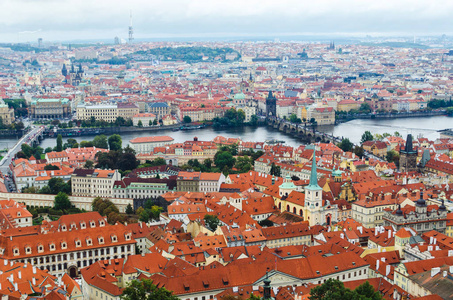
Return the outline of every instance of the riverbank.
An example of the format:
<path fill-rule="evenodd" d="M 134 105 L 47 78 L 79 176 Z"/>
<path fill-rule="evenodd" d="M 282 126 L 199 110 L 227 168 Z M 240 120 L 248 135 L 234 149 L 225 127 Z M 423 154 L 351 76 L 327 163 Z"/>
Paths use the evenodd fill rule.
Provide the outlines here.
<path fill-rule="evenodd" d="M 428 117 L 439 116 L 447 116 L 447 110 L 434 110 L 432 111 L 424 111 L 408 112 L 392 113 L 362 114 L 348 115 L 340 114 L 336 115 L 336 121 L 335 119 L 336 124 L 347 122 L 354 120 L 363 119 L 389 119 L 412 118 Z"/>

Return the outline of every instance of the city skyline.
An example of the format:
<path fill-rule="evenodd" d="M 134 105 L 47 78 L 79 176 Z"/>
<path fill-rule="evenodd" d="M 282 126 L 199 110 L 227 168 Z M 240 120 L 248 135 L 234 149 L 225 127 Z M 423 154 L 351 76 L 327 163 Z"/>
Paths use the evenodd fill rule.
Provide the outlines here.
<path fill-rule="evenodd" d="M 140 40 L 153 38 L 214 37 L 290 36 L 297 35 L 341 36 L 348 37 L 355 36 L 378 35 L 387 36 L 436 35 L 452 33 L 449 17 L 453 11 L 453 3 L 442 1 L 383 1 L 372 3 L 354 0 L 340 1 L 262 1 L 251 0 L 244 2 L 234 0 L 224 3 L 202 0 L 198 1 L 162 0 L 152 2 L 137 0 L 126 2 L 118 2 L 114 5 L 104 0 L 89 2 L 85 0 L 77 1 L 61 1 L 47 0 L 35 1 L 21 0 L 15 1 L 7 0 L 0 14 L 0 25 L 3 29 L 0 35 L 0 42 L 22 42 L 35 41 L 40 37 L 47 41 L 96 40 L 110 40 L 116 36 L 126 40 L 128 35 L 129 13 L 133 12 L 134 38 Z"/>

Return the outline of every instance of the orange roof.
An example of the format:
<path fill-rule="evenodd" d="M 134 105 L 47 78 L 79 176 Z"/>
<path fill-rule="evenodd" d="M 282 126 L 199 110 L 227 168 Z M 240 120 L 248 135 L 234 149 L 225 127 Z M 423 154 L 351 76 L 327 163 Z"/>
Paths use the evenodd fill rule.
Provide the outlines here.
<path fill-rule="evenodd" d="M 168 136 L 150 136 L 148 137 L 138 137 L 134 139 L 130 140 L 130 143 L 136 144 L 137 143 L 144 143 L 163 142 L 172 142 L 174 139 L 172 137 Z"/>

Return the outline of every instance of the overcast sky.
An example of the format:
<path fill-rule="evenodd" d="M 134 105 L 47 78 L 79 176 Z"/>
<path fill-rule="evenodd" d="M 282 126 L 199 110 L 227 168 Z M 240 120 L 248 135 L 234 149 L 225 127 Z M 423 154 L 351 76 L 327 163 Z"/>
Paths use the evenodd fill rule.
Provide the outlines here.
<path fill-rule="evenodd" d="M 77 0 L 0 0 L 0 42 L 14 42 L 35 41 L 40 36 L 46 41 L 66 41 L 80 39 L 112 39 L 116 36 L 127 39 L 127 31 L 129 24 L 129 13 L 132 9 L 135 38 L 188 37 L 251 36 L 266 35 L 271 36 L 301 34 L 347 35 L 362 36 L 367 35 L 426 35 L 449 34 L 453 32 L 453 0 L 447 0 L 258 0 Z"/>

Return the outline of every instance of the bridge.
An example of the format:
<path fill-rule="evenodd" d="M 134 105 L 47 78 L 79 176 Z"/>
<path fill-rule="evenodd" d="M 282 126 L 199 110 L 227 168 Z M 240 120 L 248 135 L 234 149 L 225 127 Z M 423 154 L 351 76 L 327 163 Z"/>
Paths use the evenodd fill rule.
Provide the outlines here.
<path fill-rule="evenodd" d="M 33 125 L 32 129 L 19 139 L 16 143 L 8 152 L 3 158 L 0 162 L 0 169 L 3 173 L 7 172 L 9 166 L 13 158 L 21 149 L 22 144 L 27 144 L 31 146 L 37 145 L 42 141 L 44 137 L 43 133 L 45 129 L 44 125 L 40 127 L 34 126 Z"/>
<path fill-rule="evenodd" d="M 279 130 L 279 131 L 296 136 L 305 142 L 309 143 L 313 141 L 318 142 L 322 141 L 328 143 L 328 142 L 337 143 L 341 142 L 341 138 L 339 138 L 324 132 L 317 131 L 315 127 L 311 124 L 305 123 L 301 124 L 292 123 L 288 120 L 272 117 L 266 119 L 267 125 Z"/>
<path fill-rule="evenodd" d="M 322 132 L 316 130 L 316 127 L 312 125 L 292 123 L 288 120 L 272 117 L 266 118 L 266 124 L 280 131 L 294 136 L 300 139 L 306 144 L 309 144 L 313 142 L 324 142 L 326 143 L 331 142 L 337 144 L 341 142 L 342 138 L 334 136 L 330 134 Z M 375 156 L 371 153 L 364 151 L 364 156 L 370 158 L 376 159 L 380 161 L 385 161 L 379 157 Z M 355 146 L 362 146 L 360 145 L 354 145 Z"/>

